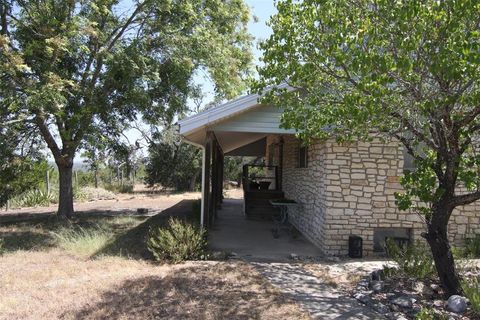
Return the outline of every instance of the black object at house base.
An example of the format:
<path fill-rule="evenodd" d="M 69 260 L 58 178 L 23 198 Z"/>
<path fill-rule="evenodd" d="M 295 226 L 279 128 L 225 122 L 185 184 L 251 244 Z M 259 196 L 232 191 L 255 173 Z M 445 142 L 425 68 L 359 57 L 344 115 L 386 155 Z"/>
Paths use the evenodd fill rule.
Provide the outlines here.
<path fill-rule="evenodd" d="M 349 257 L 352 258 L 362 258 L 363 254 L 363 239 L 359 236 L 358 236 L 353 235 L 349 236 Z"/>

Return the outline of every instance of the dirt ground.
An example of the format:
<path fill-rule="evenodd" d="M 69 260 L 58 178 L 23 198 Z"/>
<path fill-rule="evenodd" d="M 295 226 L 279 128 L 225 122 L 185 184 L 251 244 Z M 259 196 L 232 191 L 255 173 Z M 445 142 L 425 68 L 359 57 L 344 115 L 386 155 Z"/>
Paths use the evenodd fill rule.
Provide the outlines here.
<path fill-rule="evenodd" d="M 115 240 L 97 254 L 88 256 L 83 256 L 58 247 L 52 235 L 59 227 L 54 215 L 56 207 L 27 208 L 0 213 L 0 235 L 5 253 L 0 256 L 0 319 L 229 319 L 309 319 L 308 315 L 271 285 L 251 266 L 239 261 L 211 262 L 188 262 L 176 265 L 160 264 L 144 258 L 143 251 L 145 235 L 152 226 L 159 223 L 166 216 L 191 210 L 192 199 L 200 199 L 200 193 L 166 194 L 137 193 L 117 196 L 117 200 L 100 200 L 92 202 L 75 203 L 77 215 L 73 223 L 84 228 L 101 223 L 112 230 Z M 134 216 L 137 208 L 148 208 L 150 216 Z M 241 197 L 240 190 L 227 191 L 227 197 Z"/>
<path fill-rule="evenodd" d="M 270 319 L 308 319 L 307 315 L 270 285 L 250 266 L 241 262 L 189 262 L 177 265 L 160 265 L 144 261 L 126 259 L 119 257 L 107 257 L 83 260 L 58 250 L 51 250 L 44 252 L 21 251 L 7 254 L 0 258 L 0 319 L 150 319 L 154 318 L 169 319 L 249 319 L 253 318 Z"/>
<path fill-rule="evenodd" d="M 99 211 L 110 213 L 135 213 L 138 208 L 147 208 L 149 214 L 154 214 L 174 205 L 182 200 L 197 199 L 201 198 L 200 192 L 180 193 L 150 193 L 136 190 L 133 194 L 117 194 L 116 199 L 108 200 L 102 200 L 79 202 L 75 202 L 74 207 L 75 211 L 81 213 L 86 212 Z M 41 207 L 14 209 L 6 211 L 0 211 L 0 217 L 25 215 L 36 214 L 54 214 L 57 209 L 57 204 L 46 207 Z"/>

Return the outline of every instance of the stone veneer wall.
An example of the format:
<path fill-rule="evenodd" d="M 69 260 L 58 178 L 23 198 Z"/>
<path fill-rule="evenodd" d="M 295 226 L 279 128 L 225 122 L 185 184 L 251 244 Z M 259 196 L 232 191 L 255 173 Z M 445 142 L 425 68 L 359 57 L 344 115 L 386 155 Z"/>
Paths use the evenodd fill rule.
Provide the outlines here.
<path fill-rule="evenodd" d="M 396 142 L 382 142 L 378 140 L 371 142 L 357 142 L 346 145 L 340 145 L 332 140 L 316 142 L 309 147 L 308 158 L 308 168 L 297 168 L 297 152 L 300 142 L 292 136 L 284 136 L 284 148 L 283 189 L 287 198 L 294 199 L 302 205 L 300 209 L 293 211 L 290 215 L 292 223 L 327 255 L 346 255 L 348 251 L 348 236 L 359 235 L 363 238 L 364 255 L 372 255 L 374 228 L 412 228 L 412 239 L 421 239 L 420 235 L 425 229 L 420 217 L 415 214 L 398 210 L 395 204 L 394 193 L 402 190 L 399 180 L 403 173 L 403 148 Z M 451 218 L 449 229 L 451 239 L 455 245 L 462 245 L 465 237 L 480 232 L 480 202 L 456 210 Z M 278 142 L 279 137 L 271 136 L 267 138 L 267 146 L 273 142 Z"/>

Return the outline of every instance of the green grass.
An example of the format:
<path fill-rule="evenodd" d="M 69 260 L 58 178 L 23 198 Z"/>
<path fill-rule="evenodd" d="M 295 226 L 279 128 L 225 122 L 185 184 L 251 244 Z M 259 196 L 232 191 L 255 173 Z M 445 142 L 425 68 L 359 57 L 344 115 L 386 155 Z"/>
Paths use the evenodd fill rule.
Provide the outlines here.
<path fill-rule="evenodd" d="M 56 241 L 57 246 L 72 254 L 82 257 L 89 257 L 95 254 L 107 245 L 112 240 L 113 232 L 100 226 L 86 228 L 80 227 L 68 228 L 64 228 L 52 233 Z"/>
<path fill-rule="evenodd" d="M 58 248 L 82 257 L 93 257 L 106 255 L 117 256 L 125 256 L 136 259 L 153 259 L 152 255 L 147 248 L 148 231 L 166 225 L 169 217 L 173 216 L 192 221 L 198 221 L 193 217 L 192 208 L 192 201 L 185 200 L 158 215 L 147 218 L 134 216 L 120 216 L 112 217 L 103 215 L 102 212 L 77 214 L 70 222 L 52 216 L 12 217 L 0 217 L 0 238 L 3 242 L 2 250 L 6 253 L 22 250 L 44 251 L 54 248 Z"/>
<path fill-rule="evenodd" d="M 463 282 L 462 285 L 465 295 L 469 300 L 471 304 L 472 310 L 477 314 L 475 315 L 480 317 L 480 279 L 476 277 L 473 278 Z"/>

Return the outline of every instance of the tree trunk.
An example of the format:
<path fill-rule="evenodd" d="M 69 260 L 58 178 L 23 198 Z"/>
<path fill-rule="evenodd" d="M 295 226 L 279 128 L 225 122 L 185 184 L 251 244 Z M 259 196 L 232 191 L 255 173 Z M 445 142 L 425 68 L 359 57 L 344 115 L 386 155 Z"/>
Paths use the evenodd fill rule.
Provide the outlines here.
<path fill-rule="evenodd" d="M 94 178 L 95 188 L 98 188 L 98 170 L 96 167 L 94 170 Z"/>
<path fill-rule="evenodd" d="M 196 173 L 190 178 L 189 185 L 189 190 L 187 190 L 191 192 L 195 191 L 196 182 L 197 182 L 198 173 Z"/>
<path fill-rule="evenodd" d="M 462 295 L 463 291 L 460 283 L 460 279 L 455 267 L 454 259 L 449 242 L 447 232 L 447 226 L 448 222 L 443 225 L 432 222 L 428 229 L 428 234 L 426 235 L 426 239 L 431 249 L 436 268 L 440 281 L 446 292 L 447 297 L 454 295 Z M 449 213 L 443 212 L 434 212 L 433 215 L 439 217 Z M 447 209 L 439 207 L 442 209 L 436 209 L 439 211 L 444 211 Z"/>
<path fill-rule="evenodd" d="M 71 218 L 74 212 L 73 201 L 73 188 L 72 184 L 73 166 L 73 160 L 71 165 L 58 164 L 59 176 L 59 198 L 58 211 L 57 216 L 64 218 Z"/>

